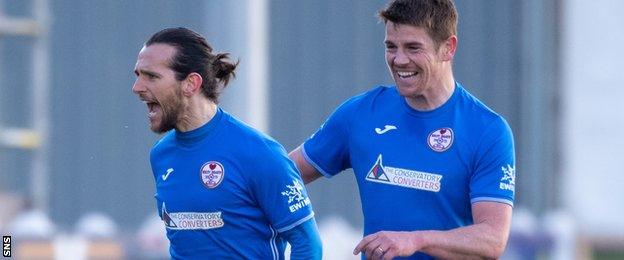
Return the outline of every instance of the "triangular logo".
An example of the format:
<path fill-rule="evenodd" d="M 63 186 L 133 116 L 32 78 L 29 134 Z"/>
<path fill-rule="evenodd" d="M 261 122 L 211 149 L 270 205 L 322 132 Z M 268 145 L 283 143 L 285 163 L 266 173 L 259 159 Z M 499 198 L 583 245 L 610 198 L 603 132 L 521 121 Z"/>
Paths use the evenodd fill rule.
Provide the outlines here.
<path fill-rule="evenodd" d="M 163 201 L 162 210 L 162 219 L 166 227 L 173 228 L 177 228 L 177 226 L 174 222 L 170 217 L 166 210 L 165 204 Z"/>
<path fill-rule="evenodd" d="M 380 154 L 377 159 L 375 163 L 371 169 L 368 173 L 366 178 L 374 180 L 381 181 L 389 182 L 389 179 L 386 174 L 382 163 L 382 155 Z"/>

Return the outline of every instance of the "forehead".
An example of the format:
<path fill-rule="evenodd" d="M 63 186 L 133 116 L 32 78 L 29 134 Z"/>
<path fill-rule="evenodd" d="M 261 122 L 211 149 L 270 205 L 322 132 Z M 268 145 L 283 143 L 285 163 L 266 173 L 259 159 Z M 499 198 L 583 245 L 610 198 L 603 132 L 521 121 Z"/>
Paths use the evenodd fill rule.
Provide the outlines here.
<path fill-rule="evenodd" d="M 136 65 L 136 69 L 147 69 L 168 68 L 169 62 L 175 53 L 176 52 L 176 48 L 170 45 L 164 44 L 153 44 L 149 46 L 144 46 L 139 53 Z"/>
<path fill-rule="evenodd" d="M 425 28 L 418 26 L 411 25 L 405 24 L 399 24 L 388 21 L 385 26 L 385 37 L 386 41 L 412 42 L 414 41 L 422 43 L 429 43 L 434 42 L 428 34 Z"/>

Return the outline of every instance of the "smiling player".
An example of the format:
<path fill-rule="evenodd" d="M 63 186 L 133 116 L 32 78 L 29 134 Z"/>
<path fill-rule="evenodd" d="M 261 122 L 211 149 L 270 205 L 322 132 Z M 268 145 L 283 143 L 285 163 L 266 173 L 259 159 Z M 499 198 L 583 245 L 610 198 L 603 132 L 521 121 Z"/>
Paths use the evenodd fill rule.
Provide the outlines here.
<path fill-rule="evenodd" d="M 396 85 L 378 87 L 349 99 L 336 109 L 319 130 L 290 154 L 300 171 L 306 184 L 322 176 L 330 177 L 352 167 L 358 184 L 364 217 L 364 237 L 354 250 L 354 254 L 362 253 L 366 259 L 392 259 L 396 257 L 407 257 L 402 259 L 423 259 L 440 258 L 449 259 L 498 258 L 503 252 L 508 239 L 514 195 L 515 175 L 515 161 L 512 132 L 505 120 L 468 92 L 453 76 L 452 62 L 457 46 L 457 13 L 452 0 L 394 0 L 378 14 L 385 25 L 385 56 L 389 71 Z"/>

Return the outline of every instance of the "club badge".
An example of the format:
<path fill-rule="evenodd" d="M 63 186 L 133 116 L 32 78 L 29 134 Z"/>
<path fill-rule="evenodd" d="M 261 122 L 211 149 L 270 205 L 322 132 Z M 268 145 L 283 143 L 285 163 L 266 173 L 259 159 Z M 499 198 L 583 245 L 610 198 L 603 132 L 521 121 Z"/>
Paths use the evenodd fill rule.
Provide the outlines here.
<path fill-rule="evenodd" d="M 428 139 L 428 144 L 430 148 L 434 151 L 439 152 L 443 152 L 450 148 L 453 142 L 454 136 L 453 132 L 451 128 L 446 127 L 444 128 L 438 129 L 429 134 Z"/>
<path fill-rule="evenodd" d="M 212 189 L 218 186 L 222 181 L 224 177 L 224 168 L 221 163 L 214 161 L 207 162 L 201 167 L 200 172 L 201 180 L 205 187 Z"/>

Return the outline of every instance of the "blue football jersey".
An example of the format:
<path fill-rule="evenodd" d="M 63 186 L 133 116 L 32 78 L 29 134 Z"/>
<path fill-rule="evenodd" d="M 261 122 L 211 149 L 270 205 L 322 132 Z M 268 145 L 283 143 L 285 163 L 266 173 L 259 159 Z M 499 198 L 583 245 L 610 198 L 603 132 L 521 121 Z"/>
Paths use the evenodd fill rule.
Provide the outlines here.
<path fill-rule="evenodd" d="M 506 121 L 465 90 L 460 84 L 456 83 L 455 90 L 447 102 L 437 109 L 425 112 L 414 110 L 398 92 L 395 86 L 380 86 L 348 100 L 336 109 L 315 134 L 305 141 L 302 151 L 305 159 L 324 175 L 330 177 L 352 167 L 358 184 L 364 218 L 364 235 L 383 231 L 447 230 L 472 224 L 471 203 L 479 201 L 492 201 L 506 203 L 513 206 L 515 178 L 515 159 L 512 133 Z"/>
<path fill-rule="evenodd" d="M 283 259 L 285 243 L 278 233 L 288 230 L 313 217 L 311 204 L 297 170 L 280 144 L 243 123 L 219 108 L 213 119 L 200 128 L 186 132 L 170 131 L 153 146 L 150 157 L 152 169 L 156 183 L 156 199 L 158 212 L 166 227 L 167 236 L 170 241 L 170 253 L 173 259 Z"/>

